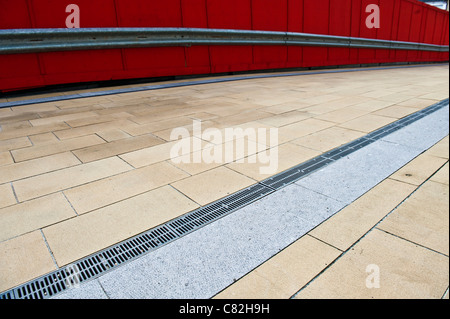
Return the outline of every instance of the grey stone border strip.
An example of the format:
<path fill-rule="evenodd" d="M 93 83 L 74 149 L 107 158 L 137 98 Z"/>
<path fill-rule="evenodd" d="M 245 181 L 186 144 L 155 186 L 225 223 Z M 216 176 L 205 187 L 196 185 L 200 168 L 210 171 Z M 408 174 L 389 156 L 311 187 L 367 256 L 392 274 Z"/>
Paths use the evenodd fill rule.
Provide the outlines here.
<path fill-rule="evenodd" d="M 0 299 L 42 299 L 54 296 L 73 286 L 73 281 L 82 282 L 91 280 L 105 274 L 120 265 L 128 263 L 179 239 L 199 230 L 239 210 L 245 209 L 250 204 L 265 198 L 270 194 L 281 194 L 280 189 L 292 186 L 303 186 L 323 196 L 324 191 L 316 188 L 317 181 L 311 186 L 307 177 L 314 172 L 326 169 L 328 165 L 348 156 L 359 150 L 369 148 L 376 142 L 387 141 L 395 144 L 395 133 L 399 133 L 402 129 L 414 124 L 419 120 L 440 110 L 449 104 L 448 98 L 439 102 L 362 137 L 276 175 L 259 183 L 181 216 L 143 233 L 75 262 L 70 265 L 2 293 Z M 345 193 L 337 201 L 348 204 L 351 199 L 345 200 Z M 409 154 L 411 145 L 399 147 Z M 325 194 L 328 198 L 332 198 L 333 194 Z M 310 223 L 310 220 L 302 219 L 303 222 Z M 417 152 L 417 148 L 413 147 L 414 152 Z"/>

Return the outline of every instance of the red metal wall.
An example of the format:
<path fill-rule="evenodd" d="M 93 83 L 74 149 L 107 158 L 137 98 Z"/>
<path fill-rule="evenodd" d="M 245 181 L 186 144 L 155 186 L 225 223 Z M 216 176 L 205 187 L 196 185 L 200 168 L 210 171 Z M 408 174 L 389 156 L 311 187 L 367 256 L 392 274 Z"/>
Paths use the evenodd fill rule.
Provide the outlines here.
<path fill-rule="evenodd" d="M 75 2 L 80 8 L 81 28 L 94 27 L 186 27 L 288 31 L 384 39 L 449 45 L 449 13 L 413 0 L 204 0 L 0 0 L 0 29 L 29 28 L 65 28 L 66 6 Z M 195 46 L 183 47 L 98 50 L 28 54 L 0 55 L 0 92 L 46 85 L 119 79 L 194 74 L 204 74 L 247 70 L 390 62 L 448 61 L 449 53 L 414 51 L 309 47 L 259 46 Z M 364 23 L 368 15 L 365 11 L 367 4 L 377 4 L 380 9 L 381 25 L 379 29 L 368 29 Z"/>

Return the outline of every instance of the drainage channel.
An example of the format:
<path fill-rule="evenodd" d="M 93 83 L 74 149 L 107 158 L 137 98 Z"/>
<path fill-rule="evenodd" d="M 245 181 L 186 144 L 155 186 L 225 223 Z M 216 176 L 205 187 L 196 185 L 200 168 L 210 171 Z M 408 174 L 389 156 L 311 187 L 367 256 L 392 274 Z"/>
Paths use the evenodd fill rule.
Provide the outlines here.
<path fill-rule="evenodd" d="M 448 98 L 412 114 L 351 142 L 341 146 L 240 191 L 167 222 L 159 226 L 79 260 L 67 266 L 11 289 L 0 294 L 0 299 L 44 299 L 49 298 L 75 285 L 95 278 L 121 265 L 159 248 L 227 215 L 267 195 L 299 180 L 304 177 L 328 165 L 333 162 L 354 152 L 436 111 L 449 104 Z"/>

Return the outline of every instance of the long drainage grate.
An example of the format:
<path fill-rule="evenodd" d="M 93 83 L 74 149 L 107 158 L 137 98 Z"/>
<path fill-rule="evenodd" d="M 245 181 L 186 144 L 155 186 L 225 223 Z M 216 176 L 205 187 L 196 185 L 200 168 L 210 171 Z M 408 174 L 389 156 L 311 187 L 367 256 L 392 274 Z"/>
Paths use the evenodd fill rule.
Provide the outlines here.
<path fill-rule="evenodd" d="M 388 135 L 449 104 L 449 99 L 445 99 L 433 105 L 386 126 L 367 135 L 287 170 L 263 181 L 243 190 L 237 192 L 215 202 L 183 215 L 164 224 L 103 250 L 60 269 L 7 291 L 0 294 L 0 299 L 43 299 L 51 297 L 82 282 L 95 278 L 120 265 L 158 248 L 225 216 L 273 192 L 306 176 L 347 155 Z"/>

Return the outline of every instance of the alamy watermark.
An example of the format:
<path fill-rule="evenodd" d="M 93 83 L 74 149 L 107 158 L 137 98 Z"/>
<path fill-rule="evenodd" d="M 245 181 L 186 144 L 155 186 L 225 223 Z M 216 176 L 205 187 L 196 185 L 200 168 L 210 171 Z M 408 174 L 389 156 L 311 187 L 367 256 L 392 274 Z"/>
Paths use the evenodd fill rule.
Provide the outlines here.
<path fill-rule="evenodd" d="M 365 21 L 366 25 L 366 27 L 370 29 L 375 28 L 380 28 L 380 9 L 378 5 L 374 4 L 370 4 L 366 6 L 366 13 L 370 13 L 367 17 Z"/>
<path fill-rule="evenodd" d="M 366 273 L 368 273 L 368 275 L 365 282 L 367 288 L 370 289 L 376 288 L 380 288 L 380 269 L 378 265 L 374 264 L 369 264 L 366 268 Z"/>
<path fill-rule="evenodd" d="M 66 19 L 65 23 L 67 28 L 80 28 L 80 9 L 78 5 L 74 4 L 68 4 L 66 8 L 66 13 L 70 13 L 69 14 L 66 18 Z"/>
<path fill-rule="evenodd" d="M 192 137 L 189 130 L 183 127 L 172 129 L 170 137 L 171 141 L 179 141 L 170 149 L 170 158 L 172 162 L 176 164 L 185 163 L 201 163 L 212 164 L 210 163 L 224 164 L 233 162 L 238 163 L 243 163 L 260 164 L 259 173 L 268 175 L 276 173 L 278 169 L 278 128 L 249 128 L 233 127 L 222 130 L 215 128 L 208 128 L 203 131 L 201 121 L 194 120 L 193 124 Z M 207 146 L 202 146 L 203 142 L 207 142 Z"/>

